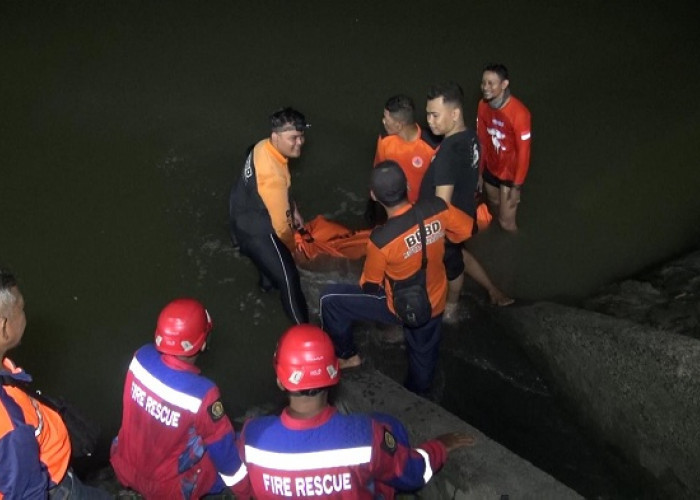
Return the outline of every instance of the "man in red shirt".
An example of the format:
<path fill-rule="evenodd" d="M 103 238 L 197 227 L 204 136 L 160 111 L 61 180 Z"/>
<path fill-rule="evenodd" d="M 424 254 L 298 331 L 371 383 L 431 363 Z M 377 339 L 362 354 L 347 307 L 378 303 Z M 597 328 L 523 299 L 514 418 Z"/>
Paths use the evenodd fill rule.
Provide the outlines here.
<path fill-rule="evenodd" d="M 508 69 L 503 64 L 492 64 L 485 67 L 482 78 L 481 87 L 483 99 L 478 106 L 477 133 L 483 149 L 481 171 L 491 213 L 497 218 L 501 227 L 509 232 L 517 230 L 516 217 L 517 207 L 520 202 L 521 190 L 529 168 L 531 141 L 531 117 L 529 111 L 520 100 L 510 94 Z"/>

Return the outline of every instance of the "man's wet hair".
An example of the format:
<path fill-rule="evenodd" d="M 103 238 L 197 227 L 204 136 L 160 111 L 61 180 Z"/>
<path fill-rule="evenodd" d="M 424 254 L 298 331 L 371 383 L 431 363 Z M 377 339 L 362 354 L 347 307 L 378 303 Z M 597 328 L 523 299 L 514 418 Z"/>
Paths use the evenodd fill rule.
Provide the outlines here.
<path fill-rule="evenodd" d="M 460 85 L 455 82 L 451 81 L 442 83 L 435 84 L 430 87 L 427 94 L 427 99 L 432 100 L 441 97 L 444 102 L 458 107 L 459 109 L 463 109 L 464 93 Z"/>
<path fill-rule="evenodd" d="M 273 132 L 279 132 L 289 130 L 303 131 L 310 127 L 302 113 L 290 107 L 285 107 L 276 111 L 270 115 L 270 124 Z"/>
<path fill-rule="evenodd" d="M 390 97 L 386 102 L 384 108 L 391 114 L 394 119 L 406 124 L 411 124 L 415 123 L 415 106 L 413 100 L 406 95 L 400 94 Z"/>
<path fill-rule="evenodd" d="M 505 80 L 509 80 L 509 75 L 508 70 L 505 65 L 498 63 L 487 64 L 484 68 L 483 72 L 487 71 L 496 73 L 501 81 Z"/>
<path fill-rule="evenodd" d="M 13 273 L 4 267 L 0 266 L 0 314 L 4 314 L 8 307 L 12 306 L 16 298 L 11 292 L 13 287 L 17 286 L 17 281 Z"/>

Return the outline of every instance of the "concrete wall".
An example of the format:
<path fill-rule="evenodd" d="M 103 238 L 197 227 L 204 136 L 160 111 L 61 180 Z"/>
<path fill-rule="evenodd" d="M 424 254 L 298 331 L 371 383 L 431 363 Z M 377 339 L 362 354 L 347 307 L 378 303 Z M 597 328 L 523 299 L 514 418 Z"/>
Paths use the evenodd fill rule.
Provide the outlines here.
<path fill-rule="evenodd" d="M 549 373 L 556 387 L 579 413 L 583 421 L 634 462 L 639 464 L 658 480 L 667 495 L 679 498 L 700 498 L 700 340 L 661 331 L 626 320 L 550 303 L 539 303 L 531 306 L 510 308 L 499 313 L 499 318 L 535 361 Z"/>
<path fill-rule="evenodd" d="M 478 438 L 475 446 L 455 451 L 451 454 L 447 464 L 419 494 L 420 498 L 441 500 L 448 499 L 544 499 L 564 500 L 582 497 L 547 474 L 495 442 L 442 408 L 409 392 L 392 380 L 375 370 L 361 368 L 344 372 L 335 403 L 343 410 L 365 412 L 378 411 L 388 413 L 400 418 L 407 428 L 415 446 L 425 440 L 447 432 L 460 431 L 470 432 Z"/>

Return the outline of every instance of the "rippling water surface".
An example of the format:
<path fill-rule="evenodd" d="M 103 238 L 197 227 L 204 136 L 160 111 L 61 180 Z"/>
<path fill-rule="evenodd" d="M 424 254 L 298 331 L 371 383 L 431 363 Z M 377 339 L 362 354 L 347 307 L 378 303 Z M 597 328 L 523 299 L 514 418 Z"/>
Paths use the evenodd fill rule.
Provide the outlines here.
<path fill-rule="evenodd" d="M 533 161 L 519 213 L 520 233 L 514 238 L 489 230 L 471 244 L 496 281 L 517 298 L 575 301 L 607 282 L 678 253 L 698 241 L 700 198 L 697 82 L 700 70 L 697 29 L 691 3 L 611 2 L 534 3 L 530 2 L 286 2 L 267 0 L 257 2 L 1 2 L 0 7 L 0 187 L 0 260 L 17 270 L 26 297 L 29 324 L 23 345 L 12 356 L 33 372 L 39 385 L 76 401 L 112 435 L 119 424 L 123 376 L 133 350 L 151 338 L 158 310 L 173 296 L 194 295 L 206 302 L 215 320 L 214 349 L 200 360 L 205 372 L 219 382 L 230 414 L 240 416 L 253 407 L 272 407 L 278 399 L 269 361 L 277 338 L 287 325 L 275 296 L 258 293 L 253 267 L 230 247 L 226 230 L 227 193 L 247 146 L 266 134 L 266 116 L 287 103 L 304 110 L 312 124 L 302 159 L 293 165 L 294 192 L 308 218 L 320 212 L 351 225 L 359 224 L 383 101 L 395 92 L 409 93 L 422 109 L 428 84 L 454 78 L 466 89 L 468 122 L 474 119 L 482 66 L 500 60 L 511 69 L 513 90 L 533 111 Z M 521 373 L 509 374 L 499 353 L 512 347 L 502 343 L 492 356 L 473 360 L 475 367 L 514 387 L 530 386 Z"/>

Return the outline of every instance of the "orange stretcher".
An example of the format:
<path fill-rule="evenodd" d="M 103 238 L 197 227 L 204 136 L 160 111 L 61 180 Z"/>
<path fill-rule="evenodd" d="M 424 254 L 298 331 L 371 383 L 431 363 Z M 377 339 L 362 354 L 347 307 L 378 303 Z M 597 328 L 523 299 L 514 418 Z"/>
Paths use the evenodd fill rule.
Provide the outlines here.
<path fill-rule="evenodd" d="M 327 255 L 355 260 L 365 256 L 367 244 L 371 230 L 351 230 L 339 223 L 331 221 L 320 215 L 307 223 L 295 233 L 295 242 L 297 250 L 304 254 L 308 260 L 312 260 L 321 255 Z"/>

